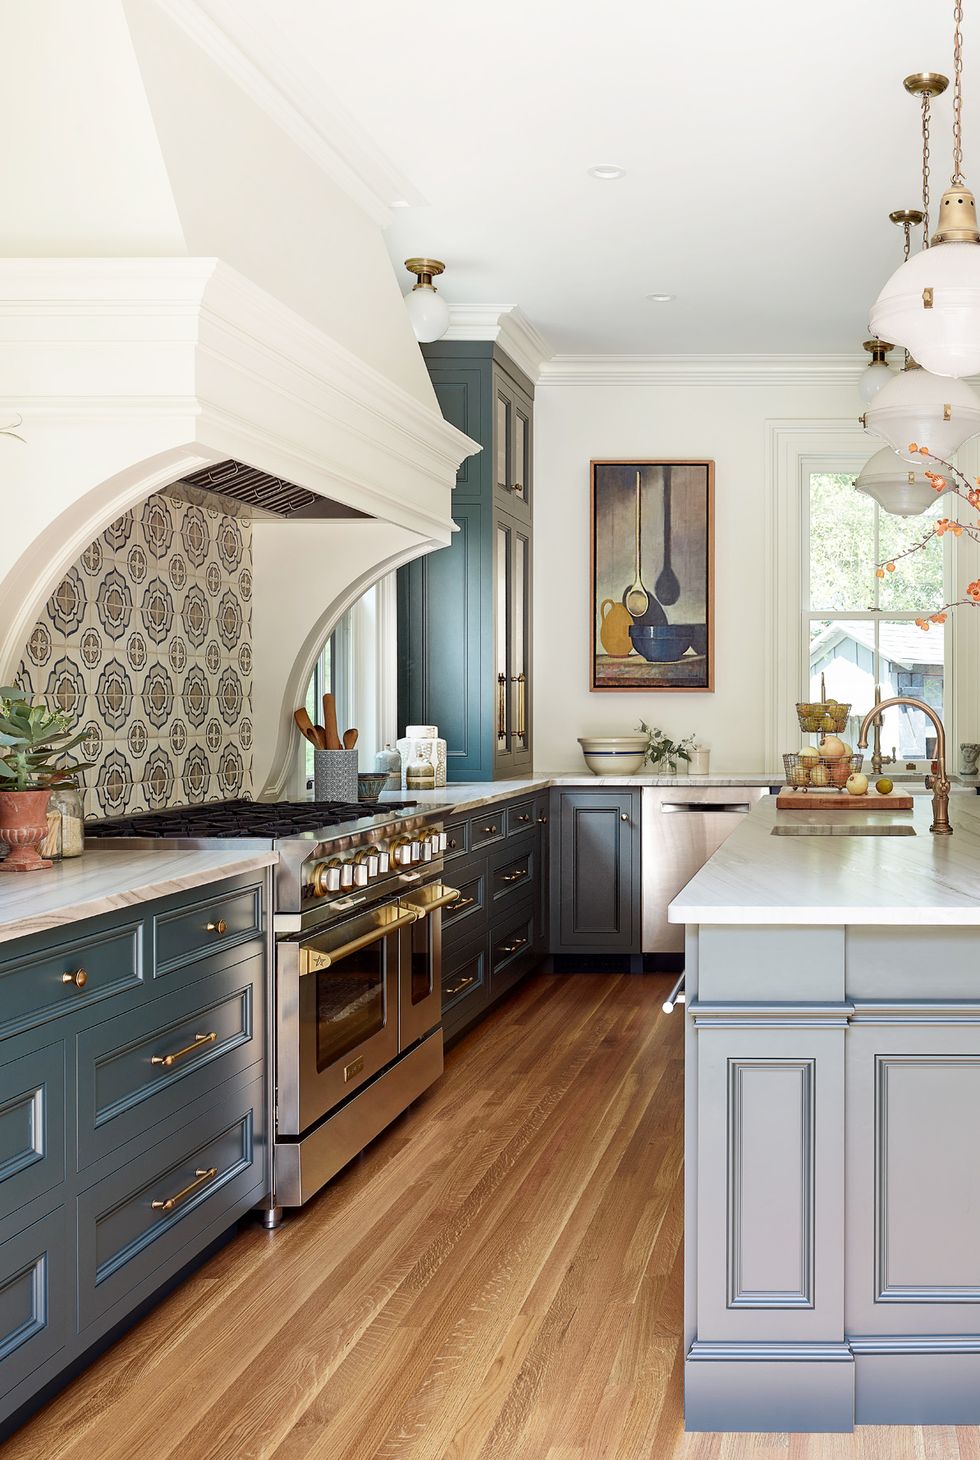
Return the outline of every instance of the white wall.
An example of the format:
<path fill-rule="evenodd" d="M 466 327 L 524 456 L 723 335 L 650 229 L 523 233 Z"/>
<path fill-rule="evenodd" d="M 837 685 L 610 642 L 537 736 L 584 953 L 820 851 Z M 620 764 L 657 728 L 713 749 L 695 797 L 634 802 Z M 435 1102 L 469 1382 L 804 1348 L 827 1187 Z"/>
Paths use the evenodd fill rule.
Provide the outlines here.
<path fill-rule="evenodd" d="M 534 617 L 535 764 L 540 769 L 582 769 L 577 736 L 592 733 L 631 734 L 641 718 L 666 730 L 675 740 L 692 732 L 712 749 L 711 770 L 763 770 L 765 729 L 764 651 L 766 558 L 764 509 L 766 422 L 772 419 L 844 419 L 858 415 L 858 394 L 851 384 L 723 385 L 577 385 L 541 383 L 535 396 Z M 590 692 L 589 463 L 591 458 L 677 458 L 687 455 L 715 460 L 715 692 Z"/>

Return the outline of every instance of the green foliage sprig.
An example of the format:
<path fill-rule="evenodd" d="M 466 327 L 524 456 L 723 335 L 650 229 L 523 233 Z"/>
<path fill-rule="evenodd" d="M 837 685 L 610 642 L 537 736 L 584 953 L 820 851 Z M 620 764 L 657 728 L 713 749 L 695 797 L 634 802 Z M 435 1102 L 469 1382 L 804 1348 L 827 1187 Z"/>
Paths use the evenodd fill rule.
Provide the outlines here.
<path fill-rule="evenodd" d="M 18 686 L 2 686 L 0 690 L 0 790 L 24 791 L 45 789 L 77 775 L 81 770 L 88 769 L 95 762 L 64 760 L 68 753 L 84 740 L 84 734 L 71 735 L 71 716 L 59 711 L 50 711 L 42 704 L 34 705 Z"/>
<path fill-rule="evenodd" d="M 690 762 L 690 751 L 694 744 L 695 737 L 693 733 L 675 743 L 659 728 L 649 726 L 642 720 L 636 729 L 647 736 L 647 745 L 643 757 L 654 766 L 666 764 L 671 772 L 676 772 L 678 759 Z"/>

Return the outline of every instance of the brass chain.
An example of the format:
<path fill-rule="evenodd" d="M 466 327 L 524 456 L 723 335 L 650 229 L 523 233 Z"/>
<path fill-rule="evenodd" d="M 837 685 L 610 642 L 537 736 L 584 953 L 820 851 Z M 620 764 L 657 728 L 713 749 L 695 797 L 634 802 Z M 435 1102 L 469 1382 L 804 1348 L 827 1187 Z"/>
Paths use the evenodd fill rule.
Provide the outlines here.
<path fill-rule="evenodd" d="M 926 90 L 921 97 L 922 119 L 922 197 L 923 223 L 923 249 L 928 249 L 930 240 L 929 231 L 930 173 L 930 94 Z M 908 257 L 909 235 L 906 229 L 906 258 Z"/>
<path fill-rule="evenodd" d="M 911 236 L 911 222 L 907 219 L 903 221 L 904 243 L 904 262 L 908 262 L 910 256 Z"/>
<path fill-rule="evenodd" d="M 953 170 L 951 181 L 954 186 L 965 181 L 962 170 L 962 37 L 961 30 L 963 14 L 962 0 L 954 0 L 954 46 L 953 50 L 954 72 L 953 119 Z"/>

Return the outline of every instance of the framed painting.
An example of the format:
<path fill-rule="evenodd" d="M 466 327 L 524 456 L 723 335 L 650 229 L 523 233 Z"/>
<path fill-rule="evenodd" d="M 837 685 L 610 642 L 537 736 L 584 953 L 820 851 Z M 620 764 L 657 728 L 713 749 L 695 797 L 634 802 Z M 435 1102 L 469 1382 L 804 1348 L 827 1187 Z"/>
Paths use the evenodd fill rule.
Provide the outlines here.
<path fill-rule="evenodd" d="M 591 690 L 712 691 L 714 687 L 713 516 L 714 464 L 711 460 L 594 460 L 591 464 Z"/>

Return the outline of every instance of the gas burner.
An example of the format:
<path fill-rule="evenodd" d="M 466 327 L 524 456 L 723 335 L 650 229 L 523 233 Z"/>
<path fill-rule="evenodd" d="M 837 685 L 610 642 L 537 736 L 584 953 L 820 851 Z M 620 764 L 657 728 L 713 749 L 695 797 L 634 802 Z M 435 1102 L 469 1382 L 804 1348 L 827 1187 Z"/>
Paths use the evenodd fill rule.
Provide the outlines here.
<path fill-rule="evenodd" d="M 192 838 L 226 838 L 243 837 L 280 839 L 303 833 L 333 828 L 355 821 L 412 807 L 417 803 L 409 801 L 379 803 L 370 801 L 350 803 L 337 801 L 262 803 L 242 799 L 233 801 L 206 804 L 90 822 L 85 827 L 87 837 Z"/>

